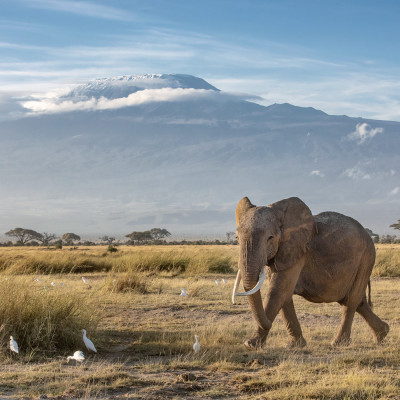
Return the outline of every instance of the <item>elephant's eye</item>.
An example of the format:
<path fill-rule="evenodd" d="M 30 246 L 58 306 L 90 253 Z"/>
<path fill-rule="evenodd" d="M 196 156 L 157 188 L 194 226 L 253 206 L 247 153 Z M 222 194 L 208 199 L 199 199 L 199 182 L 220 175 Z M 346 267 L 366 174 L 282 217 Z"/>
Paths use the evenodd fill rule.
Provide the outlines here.
<path fill-rule="evenodd" d="M 267 240 L 270 241 L 272 238 L 273 240 L 273 235 L 270 235 Z"/>

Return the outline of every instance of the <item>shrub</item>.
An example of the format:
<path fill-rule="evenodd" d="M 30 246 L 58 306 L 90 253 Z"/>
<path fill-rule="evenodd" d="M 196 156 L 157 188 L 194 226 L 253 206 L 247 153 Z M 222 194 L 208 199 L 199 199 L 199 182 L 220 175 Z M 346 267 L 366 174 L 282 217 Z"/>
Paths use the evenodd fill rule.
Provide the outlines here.
<path fill-rule="evenodd" d="M 110 244 L 107 249 L 107 252 L 112 253 L 114 253 L 118 251 L 117 247 L 113 246 L 115 245 Z"/>
<path fill-rule="evenodd" d="M 118 275 L 118 276 L 108 283 L 107 288 L 114 292 L 133 292 L 137 293 L 144 294 L 148 293 L 148 287 L 147 283 L 144 278 L 138 275 L 138 274 L 131 270 L 123 274 Z"/>
<path fill-rule="evenodd" d="M 32 286 L 31 280 L 16 281 L 10 277 L 7 281 L 0 282 L 0 295 L 2 300 L 0 304 L 0 319 L 1 323 L 0 342 L 3 349 L 8 347 L 9 337 L 12 335 L 19 345 L 20 352 L 27 354 L 39 352 L 43 354 L 75 349 L 82 346 L 82 338 L 81 329 L 84 328 L 91 332 L 95 330 L 99 317 L 99 311 L 86 298 L 73 291 L 58 290 L 54 291 Z"/>
<path fill-rule="evenodd" d="M 208 271 L 214 273 L 233 273 L 234 271 L 232 267 L 232 263 L 231 259 L 227 257 L 223 257 L 215 260 L 211 262 L 208 268 Z"/>

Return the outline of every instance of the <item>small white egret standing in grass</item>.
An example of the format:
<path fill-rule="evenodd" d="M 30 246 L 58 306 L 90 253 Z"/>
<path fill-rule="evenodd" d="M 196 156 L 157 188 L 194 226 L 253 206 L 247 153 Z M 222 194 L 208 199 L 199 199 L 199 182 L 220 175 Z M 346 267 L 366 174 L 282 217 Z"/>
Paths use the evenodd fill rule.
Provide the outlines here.
<path fill-rule="evenodd" d="M 215 282 L 218 286 L 219 285 L 222 283 L 218 280 L 215 280 Z"/>
<path fill-rule="evenodd" d="M 193 345 L 193 349 L 195 353 L 198 353 L 200 350 L 200 344 L 198 340 L 198 336 L 196 334 L 195 336 L 195 340 L 196 340 L 194 344 Z"/>
<path fill-rule="evenodd" d="M 72 359 L 82 363 L 85 359 L 83 352 L 78 350 L 74 352 L 73 356 L 68 356 L 67 359 L 68 362 Z"/>
<path fill-rule="evenodd" d="M 88 350 L 90 350 L 94 352 L 98 352 L 97 351 L 92 341 L 88 338 L 87 338 L 86 334 L 86 330 L 84 329 L 82 329 L 83 335 L 83 339 L 84 343 Z"/>
<path fill-rule="evenodd" d="M 188 295 L 186 289 L 182 288 L 180 289 L 181 291 L 180 297 L 181 296 L 187 297 Z"/>
<path fill-rule="evenodd" d="M 17 343 L 13 338 L 13 336 L 10 336 L 10 350 L 18 354 L 19 352 L 19 348 Z"/>
<path fill-rule="evenodd" d="M 40 283 L 41 281 L 42 283 L 41 279 L 37 278 L 33 281 Z"/>
<path fill-rule="evenodd" d="M 227 282 L 227 280 L 226 279 L 222 279 L 222 281 L 225 285 Z"/>
<path fill-rule="evenodd" d="M 56 286 L 56 284 L 53 280 L 51 283 L 52 286 Z"/>
<path fill-rule="evenodd" d="M 86 284 L 90 283 L 89 282 L 87 278 L 86 277 L 82 277 L 82 281 Z"/>

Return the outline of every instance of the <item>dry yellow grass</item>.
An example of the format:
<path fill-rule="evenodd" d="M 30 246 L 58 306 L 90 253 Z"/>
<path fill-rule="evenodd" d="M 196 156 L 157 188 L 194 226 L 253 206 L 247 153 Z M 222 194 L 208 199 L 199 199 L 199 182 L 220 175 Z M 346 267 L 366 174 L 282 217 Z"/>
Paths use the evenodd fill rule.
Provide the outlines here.
<path fill-rule="evenodd" d="M 89 279 L 90 289 L 81 280 L 81 274 L 64 274 L 20 276 L 7 274 L 5 269 L 0 278 L 25 282 L 25 290 L 31 290 L 34 278 L 39 277 L 44 285 L 49 285 L 51 281 L 62 282 L 67 286 L 48 289 L 60 296 L 67 292 L 83 299 L 100 314 L 97 332 L 93 338 L 99 353 L 90 356 L 80 344 L 87 357 L 83 365 L 68 365 L 65 358 L 79 348 L 74 347 L 49 354 L 38 349 L 32 358 L 22 347 L 20 356 L 11 355 L 4 345 L 1 354 L 3 362 L 0 366 L 0 398 L 36 398 L 44 394 L 65 399 L 82 398 L 130 398 L 145 399 L 176 398 L 207 399 L 211 398 L 228 399 L 400 399 L 400 378 L 398 374 L 400 351 L 399 311 L 400 307 L 400 280 L 391 278 L 374 278 L 372 282 L 372 297 L 376 313 L 390 324 L 391 330 L 384 343 L 378 346 L 373 343 L 369 329 L 360 317 L 354 318 L 353 341 L 349 346 L 332 349 L 329 344 L 340 322 L 340 307 L 335 304 L 313 304 L 295 296 L 295 304 L 308 344 L 304 349 L 296 350 L 286 348 L 287 335 L 281 319 L 277 318 L 264 349 L 248 352 L 241 343 L 253 330 L 253 321 L 245 298 L 235 307 L 229 302 L 235 274 L 217 274 L 207 272 L 208 268 L 197 261 L 196 273 L 149 270 L 137 272 L 138 279 L 146 282 L 147 293 L 109 291 L 109 283 L 114 279 L 123 278 L 130 269 L 127 263 L 120 273 L 113 269 L 109 272 L 98 272 L 84 275 Z M 111 262 L 119 257 L 119 262 L 132 256 L 131 252 L 155 250 L 151 248 L 127 248 L 118 254 L 103 256 L 104 247 L 75 251 L 63 250 L 59 256 L 99 258 Z M 176 251 L 183 251 L 188 256 L 193 252 L 206 263 L 213 257 L 209 255 L 227 251 L 234 260 L 236 248 L 191 246 Z M 1 249 L 0 257 L 42 257 L 46 250 L 17 249 Z M 198 334 L 202 349 L 197 356 L 193 352 L 194 334 Z M 217 286 L 213 280 L 224 277 L 228 284 Z M 189 297 L 180 296 L 180 288 L 187 288 Z M 167 247 L 156 250 L 167 253 L 172 250 Z"/>

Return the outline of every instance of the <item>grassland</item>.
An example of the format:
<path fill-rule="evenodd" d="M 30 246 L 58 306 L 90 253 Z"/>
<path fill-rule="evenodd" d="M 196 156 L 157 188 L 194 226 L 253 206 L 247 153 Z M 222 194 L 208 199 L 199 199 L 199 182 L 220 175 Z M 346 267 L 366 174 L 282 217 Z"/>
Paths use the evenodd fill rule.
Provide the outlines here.
<path fill-rule="evenodd" d="M 376 267 L 372 282 L 372 296 L 375 312 L 390 324 L 391 330 L 383 345 L 375 345 L 367 326 L 359 317 L 355 317 L 352 343 L 347 347 L 331 348 L 329 344 L 340 322 L 340 307 L 335 304 L 311 304 L 296 296 L 295 305 L 308 345 L 300 350 L 286 349 L 287 335 L 280 317 L 276 319 L 265 348 L 250 352 L 241 344 L 253 330 L 253 321 L 245 299 L 233 306 L 230 301 L 238 249 L 234 246 L 195 246 L 121 247 L 116 254 L 108 254 L 105 247 L 54 250 L 31 248 L 0 248 L 0 341 L 0 398 L 47 398 L 70 399 L 78 398 L 95 399 L 113 398 L 118 399 L 180 399 L 400 399 L 400 316 L 400 246 L 378 246 Z M 98 349 L 98 354 L 91 354 L 84 348 L 80 331 L 84 327 Z M 66 362 L 66 357 L 79 349 L 84 351 L 87 360 L 81 365 Z M 19 341 L 21 352 L 17 355 L 11 353 L 7 346 L 10 333 Z M 195 333 L 199 336 L 202 351 L 195 355 L 192 349 Z M 186 288 L 190 296 L 180 297 L 180 288 Z M 227 284 L 216 285 L 215 279 L 227 279 Z M 88 278 L 88 285 L 81 280 L 82 276 Z"/>

